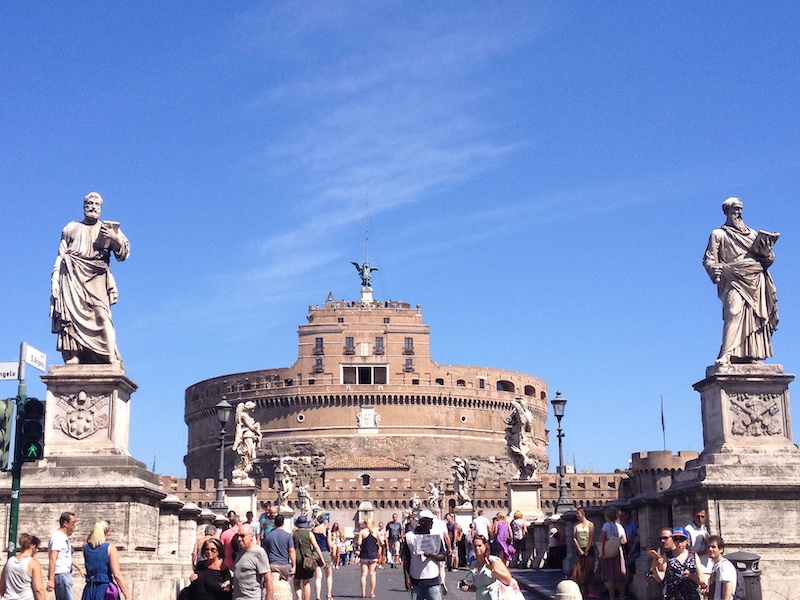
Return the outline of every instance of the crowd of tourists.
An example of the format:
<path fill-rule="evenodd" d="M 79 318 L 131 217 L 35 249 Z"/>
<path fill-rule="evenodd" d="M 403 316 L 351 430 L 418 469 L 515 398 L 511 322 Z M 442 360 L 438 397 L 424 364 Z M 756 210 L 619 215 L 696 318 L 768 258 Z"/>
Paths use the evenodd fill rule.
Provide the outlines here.
<path fill-rule="evenodd" d="M 659 532 L 659 548 L 646 551 L 651 561 L 649 572 L 645 575 L 660 583 L 664 600 L 740 600 L 744 598 L 743 582 L 734 565 L 724 557 L 725 543 L 721 536 L 710 535 L 705 524 L 707 515 L 705 508 L 697 507 L 693 511 L 692 521 L 683 527 L 665 528 Z M 629 510 L 608 507 L 603 511 L 604 523 L 597 538 L 594 525 L 587 517 L 585 509 L 577 508 L 572 542 L 575 548 L 576 559 L 573 565 L 572 578 L 579 586 L 584 598 L 600 597 L 594 586 L 596 570 L 600 575 L 611 600 L 624 600 L 635 571 L 635 563 L 641 552 L 636 515 Z"/>
<path fill-rule="evenodd" d="M 360 598 L 376 598 L 379 568 L 402 569 L 406 586 L 414 600 L 438 600 L 448 593 L 444 572 L 466 568 L 468 574 L 457 586 L 463 592 L 474 592 L 477 600 L 489 600 L 489 584 L 506 586 L 512 595 L 520 591 L 508 568 L 520 566 L 529 531 L 519 511 L 510 520 L 500 512 L 490 521 L 481 509 L 465 531 L 450 513 L 443 520 L 436 511 L 420 510 L 414 523 L 402 523 L 396 513 L 386 525 L 366 519 L 349 538 L 339 524 L 330 522 L 329 513 L 296 516 L 291 532 L 277 506 L 269 506 L 257 520 L 250 511 L 243 520 L 231 510 L 227 528 L 220 533 L 210 524 L 194 545 L 191 558 L 193 569 L 188 586 L 181 591 L 178 600 L 333 600 L 334 571 L 346 565 L 357 564 L 360 570 Z M 83 545 L 83 568 L 75 561 L 71 539 L 78 521 L 72 512 L 64 512 L 48 543 L 46 580 L 36 555 L 42 540 L 25 532 L 19 536 L 17 553 L 7 561 L 0 577 L 1 600 L 45 600 L 45 592 L 54 592 L 56 600 L 73 600 L 73 572 L 86 579 L 81 600 L 130 600 L 129 590 L 120 568 L 117 546 L 109 542 L 111 528 L 106 520 L 97 520 Z M 646 551 L 651 561 L 648 576 L 660 583 L 665 600 L 741 600 L 744 584 L 734 565 L 724 557 L 725 541 L 707 531 L 705 508 L 697 507 L 688 525 L 660 530 L 659 548 Z M 576 555 L 571 576 L 585 598 L 600 597 L 594 584 L 596 572 L 604 583 L 610 600 L 625 600 L 641 551 L 635 511 L 605 507 L 603 525 L 598 531 L 581 506 L 571 532 Z M 557 527 L 552 527 L 544 566 L 561 567 L 567 544 Z"/>
<path fill-rule="evenodd" d="M 517 585 L 510 574 L 509 567 L 521 554 L 528 531 L 521 514 L 517 512 L 509 522 L 505 514 L 499 513 L 490 521 L 480 510 L 466 532 L 450 513 L 442 519 L 436 511 L 420 510 L 414 523 L 400 521 L 398 514 L 393 514 L 390 522 L 376 524 L 369 518 L 359 524 L 351 537 L 347 537 L 337 522 L 331 523 L 328 513 L 296 516 L 290 532 L 277 506 L 267 506 L 258 520 L 249 511 L 243 521 L 231 511 L 228 515 L 228 527 L 216 538 L 213 525 L 198 539 L 192 557 L 195 572 L 190 576 L 190 584 L 182 591 L 180 600 L 333 600 L 333 582 L 336 570 L 347 565 L 358 565 L 360 570 L 359 589 L 351 591 L 363 598 L 377 598 L 379 582 L 378 570 L 386 568 L 402 569 L 406 586 L 414 600 L 438 600 L 449 592 L 445 583 L 445 571 L 469 568 L 467 577 L 458 584 L 462 591 L 475 593 L 478 600 L 489 600 L 488 585 L 495 581 L 512 587 Z"/>
<path fill-rule="evenodd" d="M 54 593 L 56 600 L 73 600 L 73 571 L 86 579 L 81 600 L 129 600 L 131 596 L 120 568 L 117 546 L 109 543 L 111 527 L 108 521 L 97 519 L 83 545 L 84 569 L 80 567 L 75 560 L 70 536 L 76 531 L 77 519 L 73 513 L 65 512 L 60 515 L 58 527 L 49 537 L 47 558 L 48 566 L 46 585 L 44 581 L 42 565 L 36 557 L 41 542 L 40 538 L 25 532 L 18 537 L 16 554 L 8 559 L 0 576 L 0 595 L 3 600 L 45 600 L 45 591 Z"/>

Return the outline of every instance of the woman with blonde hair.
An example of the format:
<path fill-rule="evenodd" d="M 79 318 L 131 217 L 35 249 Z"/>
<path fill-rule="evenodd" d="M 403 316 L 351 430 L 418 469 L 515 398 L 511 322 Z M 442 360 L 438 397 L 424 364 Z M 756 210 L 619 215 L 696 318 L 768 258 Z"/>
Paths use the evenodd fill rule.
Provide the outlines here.
<path fill-rule="evenodd" d="M 3 600 L 45 600 L 45 594 L 41 564 L 34 558 L 41 540 L 37 537 L 24 533 L 19 536 L 18 543 L 22 552 L 8 559 L 0 577 L 0 594 Z"/>
<path fill-rule="evenodd" d="M 513 519 L 510 524 L 511 531 L 513 539 L 513 543 L 515 550 L 515 564 L 518 568 L 523 567 L 526 539 L 528 535 L 528 529 L 521 510 L 516 510 L 513 515 Z"/>
<path fill-rule="evenodd" d="M 357 537 L 357 552 L 361 568 L 361 576 L 360 580 L 361 592 L 361 598 L 367 598 L 367 575 L 369 575 L 371 592 L 369 598 L 375 598 L 376 582 L 377 575 L 376 572 L 379 555 L 379 542 L 378 532 L 375 528 L 372 519 L 367 519 L 364 527 L 359 533 Z"/>
<path fill-rule="evenodd" d="M 109 523 L 103 520 L 99 520 L 95 524 L 87 542 L 84 546 L 83 550 L 86 572 L 86 583 L 81 600 L 105 600 L 106 592 L 110 585 L 115 585 L 119 590 L 120 597 L 124 600 L 130 599 L 130 595 L 125 581 L 120 570 L 118 552 L 116 546 L 110 544 L 107 540 L 110 529 Z"/>
<path fill-rule="evenodd" d="M 576 549 L 577 557 L 573 567 L 572 578 L 579 586 L 584 597 L 589 596 L 594 576 L 595 552 L 594 538 L 595 534 L 595 526 L 587 517 L 585 507 L 577 507 L 576 512 L 577 521 L 573 528 L 573 543 Z"/>
<path fill-rule="evenodd" d="M 609 600 L 615 600 L 617 591 L 622 591 L 622 585 L 625 580 L 625 562 L 620 548 L 627 542 L 624 529 L 621 524 L 617 522 L 618 514 L 616 509 L 608 506 L 604 511 L 605 522 L 602 528 L 599 542 L 601 550 L 600 563 L 602 578 L 609 592 Z M 606 551 L 607 543 L 613 550 Z"/>

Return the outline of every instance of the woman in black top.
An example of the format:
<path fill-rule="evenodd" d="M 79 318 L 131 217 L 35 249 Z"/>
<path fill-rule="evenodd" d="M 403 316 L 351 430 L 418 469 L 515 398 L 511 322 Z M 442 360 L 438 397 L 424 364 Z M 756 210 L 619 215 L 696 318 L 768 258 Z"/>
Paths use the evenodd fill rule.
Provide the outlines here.
<path fill-rule="evenodd" d="M 215 538 L 209 538 L 202 546 L 201 555 L 204 560 L 198 567 L 197 572 L 191 576 L 192 582 L 188 589 L 188 600 L 230 600 L 232 594 L 230 570 L 223 568 L 224 548 L 220 541 Z"/>

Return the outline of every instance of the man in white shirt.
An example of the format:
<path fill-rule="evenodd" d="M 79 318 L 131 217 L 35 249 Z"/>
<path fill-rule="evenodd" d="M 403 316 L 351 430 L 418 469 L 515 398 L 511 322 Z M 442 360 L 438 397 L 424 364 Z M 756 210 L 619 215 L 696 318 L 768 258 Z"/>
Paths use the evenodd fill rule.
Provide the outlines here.
<path fill-rule="evenodd" d="M 475 528 L 475 534 L 483 536 L 486 540 L 490 539 L 489 533 L 490 523 L 488 519 L 484 517 L 484 513 L 483 509 L 478 509 L 477 514 L 473 521 Z"/>
<path fill-rule="evenodd" d="M 46 587 L 47 591 L 55 591 L 56 600 L 72 600 L 73 585 L 72 578 L 72 569 L 76 569 L 82 574 L 74 559 L 70 537 L 76 528 L 77 520 L 73 512 L 63 512 L 59 519 L 59 528 L 52 533 L 48 545 L 48 555 L 49 561 L 48 578 Z"/>
<path fill-rule="evenodd" d="M 415 530 L 405 534 L 406 546 L 407 553 L 403 562 L 406 588 L 411 592 L 412 600 L 440 600 L 442 579 L 440 577 L 440 565 L 443 565 L 446 558 L 444 544 L 440 535 L 432 530 L 434 522 L 434 514 L 428 510 L 422 510 L 419 515 L 419 524 Z"/>
<path fill-rule="evenodd" d="M 434 515 L 433 523 L 430 529 L 430 533 L 439 535 L 445 548 L 445 561 L 447 556 L 452 551 L 452 542 L 449 535 L 446 522 L 440 519 L 440 512 L 437 508 L 432 511 L 425 511 Z M 448 595 L 448 590 L 445 581 L 445 568 L 446 562 L 441 562 L 440 565 L 441 593 L 443 595 Z"/>
<path fill-rule="evenodd" d="M 713 589 L 709 600 L 732 600 L 736 585 L 737 579 L 737 573 L 735 565 L 723 557 L 725 547 L 723 539 L 719 536 L 714 535 L 709 537 L 707 544 L 708 554 L 713 564 L 711 586 Z"/>
<path fill-rule="evenodd" d="M 685 528 L 691 536 L 689 549 L 696 553 L 698 561 L 702 564 L 703 570 L 706 575 L 711 574 L 712 563 L 709 557 L 707 547 L 707 541 L 710 536 L 705 524 L 707 516 L 706 508 L 700 507 L 696 507 L 693 512 L 693 521 L 685 526 Z"/>

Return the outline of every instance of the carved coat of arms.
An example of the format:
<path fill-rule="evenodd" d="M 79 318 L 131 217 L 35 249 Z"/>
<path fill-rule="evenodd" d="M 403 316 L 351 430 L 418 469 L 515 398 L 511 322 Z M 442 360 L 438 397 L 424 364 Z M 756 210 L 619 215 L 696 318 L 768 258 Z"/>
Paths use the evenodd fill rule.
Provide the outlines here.
<path fill-rule="evenodd" d="M 109 397 L 104 395 L 91 396 L 82 391 L 77 394 L 61 395 L 57 401 L 57 406 L 63 413 L 55 416 L 54 423 L 55 428 L 59 429 L 72 438 L 79 440 L 87 438 L 97 431 L 108 427 L 108 416 L 106 408 L 109 403 Z"/>

